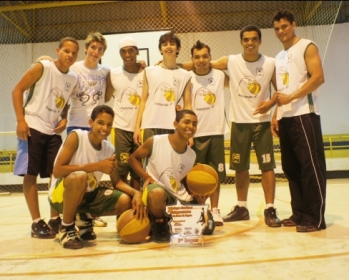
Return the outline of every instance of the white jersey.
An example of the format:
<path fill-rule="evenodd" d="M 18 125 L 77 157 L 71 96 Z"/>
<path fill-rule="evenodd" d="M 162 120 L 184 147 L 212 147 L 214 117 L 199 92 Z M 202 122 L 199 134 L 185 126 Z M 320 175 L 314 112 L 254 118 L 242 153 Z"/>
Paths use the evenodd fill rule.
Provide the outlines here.
<path fill-rule="evenodd" d="M 88 68 L 84 65 L 84 61 L 79 61 L 74 64 L 71 68 L 76 73 L 78 80 L 78 86 L 72 97 L 70 107 L 68 114 L 68 127 L 74 126 L 81 127 L 89 127 L 88 121 L 94 108 L 105 103 L 106 81 L 107 76 L 111 68 L 98 64 L 97 68 L 93 69 Z"/>
<path fill-rule="evenodd" d="M 39 131 L 45 134 L 51 135 L 55 134 L 54 129 L 57 125 L 62 111 L 68 101 L 77 82 L 76 75 L 70 70 L 66 73 L 62 73 L 57 67 L 53 61 L 45 60 L 39 61 L 43 66 L 43 72 L 40 78 L 31 88 L 26 98 L 24 112 L 25 110 L 25 119 L 29 127 Z"/>
<path fill-rule="evenodd" d="M 141 129 L 151 128 L 166 129 L 174 129 L 173 124 L 176 116 L 176 112 L 175 108 L 177 104 L 182 97 L 186 86 L 191 76 L 188 71 L 181 69 L 181 68 L 172 70 L 164 68 L 160 66 L 151 66 L 146 68 L 145 69 L 146 77 L 148 84 L 148 97 L 143 114 L 142 119 Z"/>
<path fill-rule="evenodd" d="M 189 201 L 193 200 L 192 196 L 187 191 L 185 187 L 181 182 L 181 181 L 191 169 L 195 163 L 196 155 L 194 151 L 188 146 L 186 151 L 181 154 L 177 153 L 172 147 L 170 143 L 168 133 L 163 135 L 155 135 L 153 138 L 153 144 L 151 156 L 146 159 L 146 171 L 152 178 L 156 180 L 156 183 L 164 187 L 172 194 L 180 200 L 185 201 Z"/>
<path fill-rule="evenodd" d="M 191 77 L 191 93 L 192 107 L 198 118 L 198 122 L 197 131 L 194 137 L 208 136 L 213 135 L 224 135 L 229 129 L 225 117 L 224 83 L 225 75 L 223 71 L 212 69 L 207 75 L 199 75 L 192 71 L 190 71 Z"/>
<path fill-rule="evenodd" d="M 110 74 L 113 87 L 115 89 L 114 96 L 114 102 L 113 109 L 115 113 L 113 127 L 121 129 L 132 132 L 134 131 L 138 108 L 141 100 L 143 84 L 143 71 L 139 73 L 130 73 L 123 69 L 123 65 L 119 67 L 111 70 Z"/>
<path fill-rule="evenodd" d="M 231 93 L 230 110 L 230 121 L 238 123 L 257 123 L 270 121 L 271 117 L 270 111 L 264 114 L 253 115 L 253 113 L 262 101 L 266 101 L 270 99 L 271 91 L 271 81 L 275 66 L 275 59 L 262 55 L 256 62 L 249 62 L 243 59 L 242 53 L 237 55 L 230 55 L 228 59 L 227 68 L 230 79 L 230 89 Z"/>
<path fill-rule="evenodd" d="M 88 137 L 89 131 L 74 129 L 71 133 L 75 132 L 79 138 L 79 142 L 78 147 L 73 156 L 69 164 L 70 165 L 82 165 L 92 163 L 99 162 L 113 155 L 115 150 L 114 146 L 109 142 L 107 140 L 103 140 L 101 144 L 102 146 L 100 150 L 97 150 L 93 148 Z M 90 192 L 97 188 L 103 174 L 103 173 L 99 171 L 95 171 L 89 174 L 89 181 L 87 187 L 87 192 Z M 50 187 L 49 192 L 49 197 L 52 198 L 52 192 L 58 184 L 62 178 L 56 178 L 52 175 Z M 60 148 L 55 159 L 55 163 L 63 148 L 64 142 Z"/>
<path fill-rule="evenodd" d="M 306 83 L 309 77 L 309 73 L 306 66 L 304 56 L 306 50 L 309 45 L 314 43 L 307 39 L 300 39 L 297 43 L 286 50 L 282 50 L 276 57 L 276 72 L 277 90 L 285 94 L 291 94 L 296 91 Z M 301 98 L 292 101 L 291 103 L 278 107 L 277 114 L 277 118 L 278 120 L 284 117 L 291 117 L 311 113 L 313 112 L 319 115 L 320 113 L 318 101 L 319 92 L 318 89 Z"/>

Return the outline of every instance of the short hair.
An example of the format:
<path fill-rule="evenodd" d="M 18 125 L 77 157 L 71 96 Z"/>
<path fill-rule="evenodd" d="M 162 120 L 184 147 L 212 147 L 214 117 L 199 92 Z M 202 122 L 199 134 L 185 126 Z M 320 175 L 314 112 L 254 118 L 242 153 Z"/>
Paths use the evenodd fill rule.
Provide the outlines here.
<path fill-rule="evenodd" d="M 161 49 L 161 44 L 166 42 L 169 41 L 175 41 L 177 48 L 180 48 L 181 46 L 181 42 L 179 38 L 175 35 L 173 31 L 170 31 L 160 36 L 159 41 L 158 47 L 160 51 Z M 180 52 L 177 52 L 177 56 L 179 53 Z"/>
<path fill-rule="evenodd" d="M 210 47 L 208 45 L 204 43 L 199 40 L 192 46 L 191 51 L 191 55 L 193 56 L 194 49 L 200 50 L 204 48 L 207 48 L 209 55 L 210 53 Z"/>
<path fill-rule="evenodd" d="M 93 110 L 91 114 L 91 118 L 93 121 L 97 118 L 99 114 L 106 113 L 112 116 L 113 120 L 115 114 L 112 108 L 106 105 L 97 105 Z"/>
<path fill-rule="evenodd" d="M 274 17 L 273 15 L 273 20 L 272 24 L 274 24 L 275 21 L 280 21 L 281 19 L 285 19 L 290 22 L 291 25 L 295 20 L 295 18 L 294 16 L 289 10 L 283 9 L 275 13 Z"/>
<path fill-rule="evenodd" d="M 178 122 L 185 116 L 183 115 L 189 114 L 194 115 L 196 118 L 197 116 L 194 111 L 186 109 L 184 109 L 176 112 L 176 117 L 175 121 Z"/>
<path fill-rule="evenodd" d="M 262 37 L 261 30 L 257 27 L 252 25 L 248 25 L 250 26 L 247 26 L 241 29 L 240 34 L 240 40 L 242 40 L 243 36 L 244 33 L 246 32 L 253 31 L 257 32 L 259 39 L 260 41 Z"/>
<path fill-rule="evenodd" d="M 102 44 L 103 44 L 104 48 L 104 52 L 107 48 L 107 42 L 104 36 L 99 32 L 90 32 L 86 38 L 85 41 L 85 48 L 87 49 L 92 42 L 98 42 Z"/>
<path fill-rule="evenodd" d="M 65 37 L 61 39 L 60 38 L 59 45 L 58 47 L 61 48 L 63 47 L 64 43 L 69 41 L 75 43 L 79 48 L 79 44 L 78 42 L 75 38 L 71 37 Z"/>

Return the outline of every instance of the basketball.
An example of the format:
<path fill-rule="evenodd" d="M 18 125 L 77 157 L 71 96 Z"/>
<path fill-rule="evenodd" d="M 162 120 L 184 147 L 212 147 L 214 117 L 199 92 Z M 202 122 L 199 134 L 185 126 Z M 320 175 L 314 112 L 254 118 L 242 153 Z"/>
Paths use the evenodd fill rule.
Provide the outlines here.
<path fill-rule="evenodd" d="M 146 238 L 149 234 L 150 230 L 150 223 L 149 219 L 141 221 L 136 219 L 136 216 L 133 215 L 133 211 L 134 210 L 130 209 L 121 214 L 118 218 L 117 223 L 117 230 L 119 234 L 122 239 L 123 240 L 128 243 L 140 243 L 146 240 Z"/>
<path fill-rule="evenodd" d="M 209 195 L 213 193 L 217 187 L 219 178 L 217 173 L 214 168 L 206 164 L 198 164 L 191 169 L 187 175 L 187 186 L 191 193 L 195 195 Z"/>

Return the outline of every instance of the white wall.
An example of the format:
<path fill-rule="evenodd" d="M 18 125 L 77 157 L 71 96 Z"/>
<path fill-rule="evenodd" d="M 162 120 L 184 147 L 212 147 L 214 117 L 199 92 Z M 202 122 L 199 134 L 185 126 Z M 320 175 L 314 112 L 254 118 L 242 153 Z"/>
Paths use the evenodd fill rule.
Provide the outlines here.
<path fill-rule="evenodd" d="M 347 51 L 349 39 L 349 23 L 343 23 L 334 26 L 324 62 L 325 83 L 320 89 L 320 104 L 322 119 L 322 126 L 323 134 L 349 134 L 349 89 L 347 85 L 349 78 L 349 52 Z M 42 55 L 49 55 L 56 58 L 55 50 L 58 45 L 57 41 L 50 43 L 11 45 L 0 45 L 0 57 L 1 61 L 0 74 L 1 80 L 0 103 L 0 132 L 5 131 L 14 131 L 16 122 L 12 104 L 11 92 L 14 86 L 36 58 Z M 239 41 L 239 31 L 220 31 L 222 32 L 178 34 L 182 42 L 182 49 L 177 61 L 188 61 L 190 58 L 190 48 L 199 38 L 211 46 L 213 59 L 235 53 L 241 52 L 241 47 Z M 281 44 L 276 38 L 272 29 L 262 29 L 262 44 L 260 48 L 260 52 L 270 56 L 275 56 L 282 48 Z M 308 35 L 318 43 L 318 42 L 326 39 L 331 31 L 330 27 L 321 27 L 315 27 L 297 28 L 297 35 L 306 37 Z M 139 47 L 147 46 L 150 41 L 154 45 L 148 50 L 150 51 L 151 65 L 161 57 L 157 47 L 159 33 L 156 40 L 146 36 L 140 39 Z M 4 149 L 9 145 L 15 149 L 15 137 L 8 140 L 4 137 L 0 137 L 0 149 Z M 107 52 L 110 52 L 112 56 L 119 57 L 117 42 L 108 41 L 108 47 Z M 80 49 L 78 60 L 84 59 L 84 41 L 79 41 Z M 102 60 L 103 64 L 109 65 L 105 56 Z M 215 47 L 219 44 L 219 48 Z"/>

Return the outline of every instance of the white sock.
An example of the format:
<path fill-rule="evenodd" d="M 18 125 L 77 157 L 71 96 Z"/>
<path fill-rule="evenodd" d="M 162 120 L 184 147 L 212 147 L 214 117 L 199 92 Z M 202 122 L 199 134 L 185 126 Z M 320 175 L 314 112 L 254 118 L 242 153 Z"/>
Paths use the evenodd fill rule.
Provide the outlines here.
<path fill-rule="evenodd" d="M 64 223 L 62 220 L 62 225 L 66 227 L 68 227 L 74 224 L 74 222 L 70 223 L 71 224 Z"/>
<path fill-rule="evenodd" d="M 42 218 L 38 218 L 33 220 L 34 223 L 38 223 L 41 219 Z"/>
<path fill-rule="evenodd" d="M 55 219 L 59 218 L 59 216 L 55 216 L 50 218 L 52 220 L 57 220 Z"/>
<path fill-rule="evenodd" d="M 271 207 L 274 208 L 274 204 L 272 203 L 268 203 L 267 205 L 266 203 L 265 209 L 267 209 Z"/>
<path fill-rule="evenodd" d="M 238 206 L 247 208 L 247 201 L 238 201 L 237 204 Z"/>

